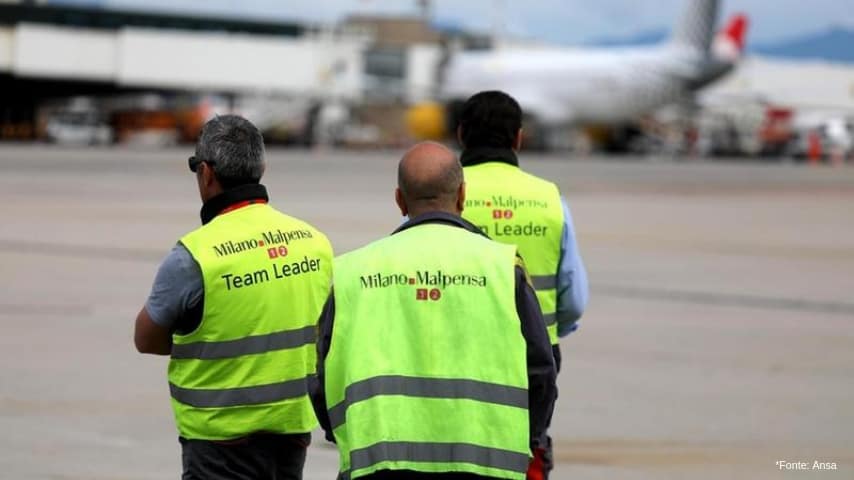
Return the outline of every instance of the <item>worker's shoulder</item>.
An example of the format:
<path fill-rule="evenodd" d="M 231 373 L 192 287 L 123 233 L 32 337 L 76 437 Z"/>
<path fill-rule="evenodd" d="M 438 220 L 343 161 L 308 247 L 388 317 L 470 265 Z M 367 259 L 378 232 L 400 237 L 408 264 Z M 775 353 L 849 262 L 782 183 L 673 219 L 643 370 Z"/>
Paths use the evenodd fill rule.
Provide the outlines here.
<path fill-rule="evenodd" d="M 477 181 L 481 178 L 488 177 L 501 174 L 510 176 L 517 180 L 539 185 L 543 187 L 558 189 L 556 183 L 546 178 L 541 177 L 526 170 L 518 166 L 502 162 L 497 161 L 493 162 L 488 162 L 476 165 L 465 167 L 464 172 L 468 174 L 466 178 L 467 183 L 471 180 Z"/>
<path fill-rule="evenodd" d="M 531 182 L 537 184 L 539 184 L 545 187 L 559 191 L 559 189 L 556 183 L 546 178 L 539 176 L 527 171 L 520 168 L 519 170 L 520 176 L 522 176 Z"/>
<path fill-rule="evenodd" d="M 308 222 L 302 219 L 285 213 L 271 207 L 270 209 L 272 213 L 278 217 L 282 223 L 288 226 L 290 231 L 297 233 L 302 233 L 304 237 L 306 233 L 310 234 L 310 238 L 315 238 L 321 241 L 329 242 L 328 238 L 324 232 Z"/>
<path fill-rule="evenodd" d="M 460 249 L 469 248 L 473 250 L 483 249 L 504 250 L 513 251 L 515 256 L 516 247 L 495 241 L 484 235 L 455 225 L 449 225 L 439 222 L 435 222 L 408 228 L 394 234 L 378 239 L 358 248 L 337 256 L 335 261 L 343 263 L 354 259 L 377 255 L 387 257 L 397 255 L 404 255 L 423 254 L 424 252 L 413 252 L 413 245 L 425 243 L 437 248 L 447 248 L 459 253 Z"/>
<path fill-rule="evenodd" d="M 160 269 L 166 277 L 170 277 L 183 276 L 184 274 L 191 275 L 200 274 L 200 268 L 198 263 L 191 253 L 183 243 L 179 240 L 161 261 Z"/>
<path fill-rule="evenodd" d="M 497 241 L 480 232 L 473 231 L 467 228 L 455 227 L 449 227 L 443 233 L 443 237 L 453 245 L 450 249 L 454 255 L 463 256 L 484 254 L 488 252 L 505 256 L 516 257 L 517 246 L 513 244 Z"/>
<path fill-rule="evenodd" d="M 335 260 L 336 265 L 350 262 L 363 257 L 379 253 L 386 255 L 392 254 L 395 249 L 395 245 L 399 243 L 400 237 L 395 235 L 391 235 L 373 241 L 367 244 L 342 254 L 336 255 Z"/>
<path fill-rule="evenodd" d="M 281 219 L 281 221 L 292 226 L 295 229 L 306 230 L 323 238 L 326 238 L 326 234 L 310 223 L 298 217 L 293 216 L 272 207 L 270 207 L 270 211 Z"/>
<path fill-rule="evenodd" d="M 341 272 L 346 270 L 348 266 L 356 265 L 360 263 L 360 261 L 364 262 L 364 260 L 359 260 L 371 255 L 369 254 L 374 247 L 374 243 L 369 244 L 342 254 L 335 255 L 333 259 L 333 270 L 336 276 L 340 276 Z"/>

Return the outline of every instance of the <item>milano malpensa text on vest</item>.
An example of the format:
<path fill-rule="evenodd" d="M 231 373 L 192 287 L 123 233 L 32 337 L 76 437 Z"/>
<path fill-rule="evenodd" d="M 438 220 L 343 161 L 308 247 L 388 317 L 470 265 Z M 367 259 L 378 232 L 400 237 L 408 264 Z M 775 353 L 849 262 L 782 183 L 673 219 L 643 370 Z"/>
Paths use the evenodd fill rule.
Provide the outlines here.
<path fill-rule="evenodd" d="M 267 254 L 271 261 L 270 267 L 246 272 L 224 273 L 221 278 L 225 283 L 227 290 L 242 288 L 256 284 L 290 277 L 307 273 L 321 271 L 321 259 L 310 258 L 304 255 L 302 259 L 285 259 L 290 253 L 286 245 L 295 240 L 314 237 L 310 230 L 296 230 L 284 232 L 279 230 L 262 233 L 260 239 L 252 238 L 235 242 L 231 240 L 212 247 L 217 256 L 225 256 L 244 251 L 259 248 L 266 248 Z"/>
<path fill-rule="evenodd" d="M 482 232 L 493 238 L 500 237 L 517 237 L 521 236 L 532 237 L 546 237 L 549 233 L 549 226 L 533 221 L 528 221 L 523 223 L 507 222 L 512 221 L 518 209 L 547 209 L 550 205 L 544 201 L 536 199 L 523 199 L 509 195 L 492 195 L 484 199 L 476 198 L 467 198 L 464 205 L 468 209 L 481 209 L 488 211 L 493 221 L 489 223 L 484 222 L 485 216 L 479 214 L 476 219 L 470 218 Z"/>

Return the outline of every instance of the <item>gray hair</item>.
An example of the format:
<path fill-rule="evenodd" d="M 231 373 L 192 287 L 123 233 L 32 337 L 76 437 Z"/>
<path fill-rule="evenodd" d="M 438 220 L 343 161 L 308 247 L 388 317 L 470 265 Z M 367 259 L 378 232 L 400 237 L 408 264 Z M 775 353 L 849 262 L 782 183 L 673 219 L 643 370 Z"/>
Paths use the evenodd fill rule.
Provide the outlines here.
<path fill-rule="evenodd" d="M 199 160 L 207 162 L 212 165 L 217 179 L 225 190 L 244 184 L 258 184 L 265 170 L 264 150 L 264 143 L 262 135 L 255 125 L 244 118 L 236 115 L 217 116 L 206 123 L 203 127 L 196 145 L 195 155 Z"/>

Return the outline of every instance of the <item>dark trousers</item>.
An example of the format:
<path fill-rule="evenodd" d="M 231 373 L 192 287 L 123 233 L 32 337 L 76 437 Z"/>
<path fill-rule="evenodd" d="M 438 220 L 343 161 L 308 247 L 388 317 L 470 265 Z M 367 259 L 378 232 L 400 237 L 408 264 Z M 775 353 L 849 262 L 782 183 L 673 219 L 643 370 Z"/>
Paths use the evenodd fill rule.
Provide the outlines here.
<path fill-rule="evenodd" d="M 306 457 L 306 451 L 311 439 L 310 434 L 287 435 L 263 434 L 254 434 L 242 439 L 224 442 L 179 438 L 182 448 L 183 480 L 301 480 Z"/>
<path fill-rule="evenodd" d="M 552 438 L 546 432 L 546 444 L 543 448 L 541 462 L 542 462 L 541 475 L 543 480 L 548 480 L 551 472 L 554 467 L 554 459 Z M 559 344 L 554 344 L 552 348 L 557 372 L 560 372 L 562 360 L 562 356 Z M 529 469 L 529 478 L 532 478 L 531 472 Z M 551 420 L 550 418 L 548 427 L 550 427 Z"/>

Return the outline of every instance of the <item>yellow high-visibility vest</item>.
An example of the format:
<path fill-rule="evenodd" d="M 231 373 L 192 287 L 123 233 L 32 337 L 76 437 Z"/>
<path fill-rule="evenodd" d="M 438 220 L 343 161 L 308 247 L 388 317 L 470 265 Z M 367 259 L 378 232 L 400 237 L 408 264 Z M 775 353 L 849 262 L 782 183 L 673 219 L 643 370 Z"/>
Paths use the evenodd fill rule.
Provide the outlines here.
<path fill-rule="evenodd" d="M 466 195 L 463 217 L 479 227 L 492 239 L 504 243 L 516 245 L 530 275 L 546 324 L 552 345 L 558 344 L 556 316 L 557 290 L 557 275 L 560 259 L 560 244 L 563 226 L 563 211 L 559 191 L 556 185 L 523 171 L 515 166 L 500 162 L 488 162 L 464 168 Z"/>
<path fill-rule="evenodd" d="M 508 479 L 523 479 L 530 459 L 526 346 L 515 304 L 515 247 L 504 245 L 458 227 L 439 224 L 416 225 L 335 260 L 335 316 L 330 349 L 325 362 L 327 407 L 339 450 L 342 477 L 353 479 L 384 469 L 429 472 L 462 472 Z"/>
<path fill-rule="evenodd" d="M 204 285 L 204 309 L 201 322 L 196 330 L 185 335 L 175 334 L 168 376 L 175 419 L 181 436 L 192 439 L 222 440 L 236 438 L 259 431 L 286 434 L 309 432 L 318 425 L 308 396 L 307 381 L 316 369 L 316 324 L 330 288 L 333 252 L 328 239 L 320 232 L 304 222 L 281 213 L 265 204 L 244 207 L 219 215 L 207 224 L 183 237 L 181 241 L 200 266 Z"/>

